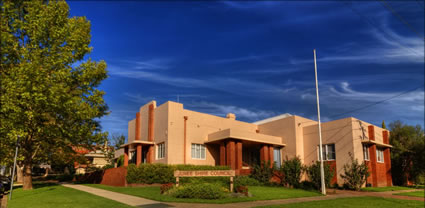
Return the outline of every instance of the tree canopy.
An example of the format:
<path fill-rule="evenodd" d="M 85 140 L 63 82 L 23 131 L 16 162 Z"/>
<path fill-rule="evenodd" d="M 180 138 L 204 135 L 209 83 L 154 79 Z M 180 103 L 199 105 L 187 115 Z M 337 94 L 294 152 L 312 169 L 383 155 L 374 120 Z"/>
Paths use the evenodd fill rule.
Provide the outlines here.
<path fill-rule="evenodd" d="M 93 49 L 89 45 L 91 40 L 90 29 L 90 22 L 84 17 L 70 17 L 68 4 L 64 1 L 12 1 L 8 0 L 1 3 L 1 40 L 0 51 L 1 55 L 0 74 L 1 85 L 0 92 L 0 135 L 1 139 L 0 163 L 7 163 L 14 149 L 14 145 L 19 135 L 20 153 L 24 166 L 24 189 L 32 189 L 31 166 L 38 162 L 47 160 L 57 151 L 73 153 L 72 148 L 76 146 L 90 146 L 95 143 L 102 142 L 106 135 L 102 133 L 98 119 L 108 113 L 108 109 L 103 97 L 105 93 L 97 88 L 102 81 L 107 78 L 106 63 L 102 61 L 96 62 L 87 57 Z"/>
<path fill-rule="evenodd" d="M 425 175 L 425 153 L 425 141 L 424 132 L 420 125 L 415 126 L 405 125 L 400 121 L 396 121 L 389 124 L 391 132 L 390 137 L 390 144 L 394 146 L 391 151 L 391 160 L 393 183 L 395 185 L 407 185 L 407 181 L 416 182 L 420 182 L 421 179 L 423 184 Z"/>

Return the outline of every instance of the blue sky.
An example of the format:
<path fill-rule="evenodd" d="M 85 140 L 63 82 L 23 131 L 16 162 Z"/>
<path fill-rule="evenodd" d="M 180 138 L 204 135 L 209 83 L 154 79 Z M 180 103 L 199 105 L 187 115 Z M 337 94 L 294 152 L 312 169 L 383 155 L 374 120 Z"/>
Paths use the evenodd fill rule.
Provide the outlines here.
<path fill-rule="evenodd" d="M 154 99 L 160 104 L 169 100 L 176 101 L 178 97 L 187 109 L 223 116 L 230 112 L 235 113 L 238 120 L 250 122 L 285 113 L 290 113 L 313 119 L 317 118 L 315 94 L 313 49 L 317 49 L 317 58 L 322 120 L 327 121 L 352 116 L 379 125 L 384 119 L 387 124 L 398 119 L 408 124 L 424 126 L 424 4 L 418 1 L 404 2 L 363 2 L 345 3 L 341 2 L 249 1 L 201 2 L 137 1 L 122 2 L 116 1 L 96 2 L 70 1 L 71 16 L 85 16 L 91 21 L 93 52 L 89 55 L 95 60 L 105 60 L 108 65 L 109 78 L 104 81 L 100 88 L 106 92 L 105 99 L 112 113 L 101 119 L 102 129 L 113 134 L 127 134 L 127 122 L 132 119 L 140 106 Z M 396 97 L 377 105 L 346 114 L 341 114 L 391 97 Z M 396 95 L 417 87 L 417 89 L 401 96 Z M 404 24 L 396 15 L 400 15 L 409 25 Z M 388 5 L 394 10 L 394 14 L 389 11 Z"/>

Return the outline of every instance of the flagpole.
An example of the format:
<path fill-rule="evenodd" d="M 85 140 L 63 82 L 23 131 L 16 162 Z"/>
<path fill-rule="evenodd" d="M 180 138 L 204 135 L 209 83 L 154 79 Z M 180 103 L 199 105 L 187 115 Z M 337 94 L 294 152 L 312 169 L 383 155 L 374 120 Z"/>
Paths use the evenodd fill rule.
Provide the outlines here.
<path fill-rule="evenodd" d="M 316 89 L 317 107 L 318 122 L 319 138 L 319 152 L 320 164 L 321 182 L 321 190 L 322 194 L 326 195 L 326 190 L 324 176 L 323 156 L 322 149 L 322 141 L 321 128 L 320 111 L 319 96 L 318 85 L 317 70 L 316 55 L 316 51 L 314 48 L 314 56 L 315 74 Z"/>
<path fill-rule="evenodd" d="M 10 188 L 9 200 L 11 200 L 12 196 L 13 189 L 14 179 L 15 172 L 16 168 L 16 163 L 18 152 L 19 145 L 19 141 L 20 137 L 18 136 L 16 143 L 15 152 L 14 163 L 13 168 L 11 181 Z"/>

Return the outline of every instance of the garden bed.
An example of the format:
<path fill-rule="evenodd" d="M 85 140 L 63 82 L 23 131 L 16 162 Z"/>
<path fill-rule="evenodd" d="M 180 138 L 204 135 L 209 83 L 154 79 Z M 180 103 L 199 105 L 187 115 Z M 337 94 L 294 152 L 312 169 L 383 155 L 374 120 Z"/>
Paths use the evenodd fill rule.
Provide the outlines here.
<path fill-rule="evenodd" d="M 319 192 L 313 191 L 308 191 L 300 189 L 293 189 L 281 187 L 255 186 L 248 186 L 249 191 L 252 195 L 252 197 L 232 197 L 228 196 L 224 198 L 211 200 L 211 199 L 178 198 L 168 195 L 164 195 L 160 193 L 160 187 L 117 187 L 107 186 L 99 184 L 84 184 L 87 186 L 93 187 L 120 193 L 136 196 L 153 200 L 165 202 L 175 202 L 198 203 L 212 203 L 216 204 L 241 202 L 252 201 L 266 200 L 283 199 L 305 197 L 322 196 Z"/>

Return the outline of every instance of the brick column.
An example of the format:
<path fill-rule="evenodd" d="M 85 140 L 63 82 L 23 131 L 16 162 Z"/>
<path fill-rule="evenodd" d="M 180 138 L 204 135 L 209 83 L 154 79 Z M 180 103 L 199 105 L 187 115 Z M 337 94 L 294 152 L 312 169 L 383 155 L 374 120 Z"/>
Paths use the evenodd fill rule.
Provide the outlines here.
<path fill-rule="evenodd" d="M 226 147 L 224 142 L 221 142 L 220 145 L 220 166 L 225 166 L 226 164 Z"/>
<path fill-rule="evenodd" d="M 227 142 L 226 148 L 226 152 L 227 166 L 229 166 L 234 170 L 236 169 L 235 152 L 235 142 L 231 140 Z"/>
<path fill-rule="evenodd" d="M 138 165 L 142 163 L 142 144 L 137 144 L 136 151 L 136 165 Z"/>
<path fill-rule="evenodd" d="M 271 145 L 267 148 L 269 148 L 269 153 L 268 151 L 269 155 L 270 167 L 273 167 L 274 163 L 274 149 L 272 145 Z"/>
<path fill-rule="evenodd" d="M 154 141 L 154 108 L 153 104 L 151 104 L 150 103 L 149 108 L 148 129 L 148 141 Z M 154 159 L 154 149 L 153 145 L 151 145 L 148 147 L 147 158 L 147 163 L 153 163 Z"/>
<path fill-rule="evenodd" d="M 147 156 L 146 157 L 146 162 L 149 163 L 153 163 L 154 159 L 154 147 L 153 145 L 149 145 L 148 148 Z"/>
<path fill-rule="evenodd" d="M 135 126 L 136 124 L 135 133 L 135 140 L 141 140 L 141 117 L 140 112 L 137 112 L 136 115 L 136 122 Z"/>
<path fill-rule="evenodd" d="M 127 167 L 128 165 L 129 156 L 128 158 L 129 147 L 127 146 L 126 146 L 124 148 L 124 166 Z"/>
<path fill-rule="evenodd" d="M 386 176 L 387 186 L 392 186 L 392 181 L 391 166 L 390 149 L 391 148 L 386 148 L 384 151 L 384 159 L 386 171 Z"/>
<path fill-rule="evenodd" d="M 263 144 L 260 150 L 260 161 L 263 162 L 269 161 L 269 150 L 268 145 L 265 145 Z"/>
<path fill-rule="evenodd" d="M 238 175 L 239 173 L 242 168 L 242 141 L 237 141 L 236 144 L 236 169 Z"/>
<path fill-rule="evenodd" d="M 377 164 L 376 147 L 376 145 L 374 144 L 370 146 L 369 147 L 369 151 L 371 167 L 372 185 L 373 187 L 377 187 L 378 183 L 377 182 L 377 167 L 376 169 Z"/>

